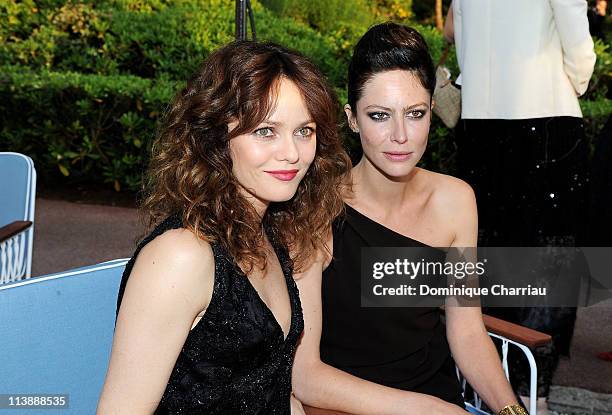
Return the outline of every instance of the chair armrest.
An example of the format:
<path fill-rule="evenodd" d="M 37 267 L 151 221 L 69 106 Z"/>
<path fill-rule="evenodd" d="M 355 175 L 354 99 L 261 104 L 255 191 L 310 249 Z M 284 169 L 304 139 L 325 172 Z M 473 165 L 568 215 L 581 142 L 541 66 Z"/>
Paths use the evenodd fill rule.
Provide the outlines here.
<path fill-rule="evenodd" d="M 0 228 L 0 243 L 22 232 L 32 226 L 32 221 L 15 221 Z"/>
<path fill-rule="evenodd" d="M 327 409 L 323 409 L 312 407 L 305 405 L 303 405 L 304 410 L 306 415 L 351 415 L 349 414 L 344 412 L 333 410 Z"/>
<path fill-rule="evenodd" d="M 508 338 L 508 339 L 524 345 L 532 349 L 549 343 L 553 340 L 550 335 L 516 324 L 507 321 L 483 314 L 483 319 L 485 326 L 489 332 Z"/>
<path fill-rule="evenodd" d="M 484 314 L 483 319 L 486 329 L 490 332 L 504 337 L 515 342 L 522 344 L 532 349 L 549 343 L 553 340 L 550 335 L 516 324 Z M 305 405 L 303 405 L 306 415 L 351 415 L 343 412 L 332 410 L 316 408 Z"/>

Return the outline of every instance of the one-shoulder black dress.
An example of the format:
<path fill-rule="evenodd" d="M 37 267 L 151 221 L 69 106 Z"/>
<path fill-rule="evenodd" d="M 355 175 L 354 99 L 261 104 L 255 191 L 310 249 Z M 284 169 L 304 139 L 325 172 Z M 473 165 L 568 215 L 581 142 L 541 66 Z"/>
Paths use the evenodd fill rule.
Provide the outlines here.
<path fill-rule="evenodd" d="M 304 325 L 298 290 L 292 276 L 291 262 L 286 249 L 276 242 L 269 231 L 270 240 L 279 259 L 287 284 L 291 307 L 291 324 L 286 338 L 274 316 L 232 258 L 219 244 L 211 243 L 215 264 L 214 287 L 210 303 L 203 317 L 190 332 L 178 357 L 158 407 L 155 414 L 290 414 L 291 372 L 297 342 Z M 146 244 L 167 230 L 183 227 L 179 217 L 170 217 L 162 223 L 140 243 L 134 255 L 127 265 L 121 281 L 117 305 L 118 312 L 126 284 L 137 255 Z"/>
<path fill-rule="evenodd" d="M 439 308 L 402 308 L 398 307 L 380 308 L 361 308 L 361 247 L 422 247 L 426 245 L 391 230 L 346 205 L 347 216 L 334 222 L 333 231 L 333 259 L 323 274 L 322 285 L 323 323 L 320 349 L 322 361 L 361 378 L 390 387 L 432 395 L 464 407 L 462 395 L 446 336 Z"/>

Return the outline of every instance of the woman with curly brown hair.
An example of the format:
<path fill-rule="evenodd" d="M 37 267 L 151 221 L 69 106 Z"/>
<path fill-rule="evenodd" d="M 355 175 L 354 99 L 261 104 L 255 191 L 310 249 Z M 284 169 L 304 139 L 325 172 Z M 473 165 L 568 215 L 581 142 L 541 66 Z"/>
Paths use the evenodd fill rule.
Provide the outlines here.
<path fill-rule="evenodd" d="M 235 42 L 213 52 L 173 101 L 153 149 L 147 184 L 148 192 L 143 207 L 155 229 L 140 243 L 122 278 L 118 299 L 118 312 L 110 362 L 97 413 L 132 413 L 283 414 L 300 410 L 299 403 L 291 398 L 291 371 L 296 344 L 304 326 L 299 295 L 291 273 L 308 266 L 313 253 L 322 248 L 332 220 L 343 210 L 340 188 L 350 163 L 344 152 L 336 128 L 337 100 L 318 69 L 301 55 L 272 43 Z"/>

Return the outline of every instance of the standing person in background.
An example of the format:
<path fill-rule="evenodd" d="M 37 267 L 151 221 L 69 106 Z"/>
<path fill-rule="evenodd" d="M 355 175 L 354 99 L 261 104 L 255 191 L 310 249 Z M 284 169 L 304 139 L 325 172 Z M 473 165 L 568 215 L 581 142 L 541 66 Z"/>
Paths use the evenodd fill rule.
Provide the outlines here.
<path fill-rule="evenodd" d="M 590 32 L 593 36 L 601 39 L 605 41 L 605 34 L 603 28 L 605 21 L 607 9 L 607 0 L 595 0 L 594 6 L 590 8 L 588 12 L 589 28 Z"/>
<path fill-rule="evenodd" d="M 445 37 L 455 42 L 461 74 L 459 82 L 462 86 L 462 118 L 458 127 L 459 163 L 460 175 L 474 187 L 478 203 L 480 224 L 479 246 L 574 246 L 584 227 L 584 205 L 587 186 L 587 154 L 581 110 L 577 98 L 585 92 L 594 68 L 595 54 L 588 24 L 586 0 L 516 1 L 453 0 L 445 28 Z M 536 354 L 539 373 L 538 396 L 546 397 L 560 353 L 567 354 L 575 320 L 575 308 L 516 308 L 512 309 L 493 309 L 486 312 L 552 334 L 553 342 L 551 348 Z M 527 371 L 517 370 L 511 375 L 521 394 L 526 395 Z"/>

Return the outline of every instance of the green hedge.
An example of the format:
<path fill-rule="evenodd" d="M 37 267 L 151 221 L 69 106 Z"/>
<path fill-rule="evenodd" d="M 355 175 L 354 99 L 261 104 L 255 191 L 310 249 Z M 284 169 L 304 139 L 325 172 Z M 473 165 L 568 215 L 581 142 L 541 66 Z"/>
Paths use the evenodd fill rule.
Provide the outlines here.
<path fill-rule="evenodd" d="M 0 63 L 27 66 L 34 69 L 45 68 L 57 71 L 71 71 L 104 75 L 134 75 L 147 78 L 185 79 L 210 51 L 232 39 L 233 35 L 233 9 L 231 0 L 212 0 L 205 2 L 185 1 L 171 7 L 161 3 L 154 7 L 144 7 L 148 2 L 122 1 L 82 2 L 77 3 L 66 1 L 60 6 L 37 9 L 31 0 L 18 4 L 0 5 L 0 17 L 5 23 L 0 25 Z"/>
<path fill-rule="evenodd" d="M 32 0 L 0 0 L 0 150 L 20 151 L 32 156 L 44 182 L 72 183 L 84 181 L 108 183 L 118 189 L 138 190 L 158 118 L 177 88 L 211 51 L 231 40 L 234 34 L 234 0 L 107 0 L 100 1 Z M 303 8 L 296 0 L 262 0 L 253 2 L 258 39 L 271 40 L 301 51 L 319 65 L 335 88 L 342 102 L 346 102 L 346 73 L 352 47 L 370 24 L 394 17 L 416 27 L 425 37 L 437 63 L 445 45 L 441 34 L 431 27 L 410 23 L 409 3 L 398 0 L 356 1 L 349 15 L 345 2 L 338 0 L 317 1 L 319 14 Z M 582 103 L 589 137 L 594 135 L 611 109 L 610 100 L 605 98 L 610 89 L 610 55 L 607 44 L 597 42 L 598 63 L 591 87 Z M 455 147 L 452 133 L 435 118 L 431 130 L 429 148 L 421 165 L 440 171 L 453 172 Z M 456 77 L 459 72 L 452 50 L 448 64 Z"/>
<path fill-rule="evenodd" d="M 163 0 L 117 0 L 72 2 L 68 1 L 38 1 L 28 0 L 18 3 L 7 0 L 0 0 L 0 64 L 25 66 L 35 69 L 45 68 L 55 71 L 70 71 L 103 75 L 133 75 L 145 78 L 184 80 L 210 52 L 234 38 L 234 0 L 184 0 L 170 6 Z M 323 70 L 337 87 L 344 88 L 347 64 L 352 46 L 371 24 L 388 18 L 407 15 L 399 0 L 377 0 L 378 9 L 372 11 L 363 0 L 355 0 L 356 7 L 347 8 L 345 0 L 317 0 L 318 8 L 299 6 L 307 3 L 293 0 L 269 0 L 270 3 L 282 3 L 296 14 L 295 18 L 277 14 L 253 1 L 258 39 L 275 41 L 301 51 L 313 59 Z M 420 26 L 437 57 L 442 47 L 442 37 L 433 28 Z M 300 16 L 310 9 L 327 12 L 313 15 Z M 318 30 L 317 26 L 325 26 L 325 30 Z"/>
<path fill-rule="evenodd" d="M 30 155 L 34 160 L 42 181 L 47 182 L 67 178 L 70 183 L 83 181 L 112 184 L 117 190 L 126 187 L 133 190 L 139 188 L 143 170 L 146 163 L 150 140 L 153 136 L 160 113 L 171 98 L 177 86 L 174 82 L 154 81 L 131 76 L 106 76 L 65 72 L 61 73 L 45 71 L 34 72 L 18 66 L 0 66 L 0 119 L 2 124 L 0 149 L 18 151 Z"/>

